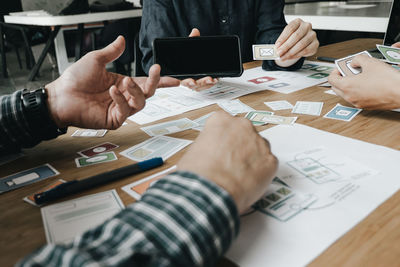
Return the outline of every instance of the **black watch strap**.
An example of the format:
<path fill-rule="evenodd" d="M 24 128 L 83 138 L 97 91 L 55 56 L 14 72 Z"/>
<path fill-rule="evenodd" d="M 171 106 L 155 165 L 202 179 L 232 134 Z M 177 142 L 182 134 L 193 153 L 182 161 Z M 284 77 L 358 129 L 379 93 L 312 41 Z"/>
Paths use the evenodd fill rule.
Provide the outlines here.
<path fill-rule="evenodd" d="M 53 120 L 51 119 L 47 105 L 47 93 L 44 87 L 36 90 L 31 91 L 24 89 L 21 96 L 23 104 L 24 112 L 28 122 L 29 126 L 33 133 L 38 139 L 43 140 L 47 140 L 55 138 L 61 134 L 64 134 L 68 128 L 59 129 Z"/>

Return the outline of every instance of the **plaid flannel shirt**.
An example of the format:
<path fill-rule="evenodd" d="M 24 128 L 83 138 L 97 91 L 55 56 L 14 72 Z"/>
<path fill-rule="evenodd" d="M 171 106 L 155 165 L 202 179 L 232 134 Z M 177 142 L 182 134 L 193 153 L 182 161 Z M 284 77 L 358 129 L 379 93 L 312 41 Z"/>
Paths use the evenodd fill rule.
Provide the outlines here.
<path fill-rule="evenodd" d="M 235 204 L 228 193 L 210 181 L 187 172 L 176 172 L 160 180 L 146 192 L 140 201 L 130 206 L 101 225 L 79 236 L 69 245 L 48 244 L 34 252 L 18 263 L 19 266 L 124 266 L 128 265 L 141 266 L 209 266 L 214 264 L 227 249 L 239 231 L 239 216 Z M 29 127 L 24 111 L 21 97 L 22 91 L 18 91 L 10 95 L 0 96 L 0 155 L 6 155 L 18 151 L 23 147 L 31 147 L 42 141 Z"/>
<path fill-rule="evenodd" d="M 228 193 L 208 180 L 186 172 L 175 172 L 160 180 L 145 193 L 140 201 L 127 207 L 126 209 L 96 228 L 90 230 L 78 237 L 69 245 L 47 244 L 18 263 L 19 266 L 213 266 L 219 258 L 226 251 L 237 234 L 239 229 L 239 218 L 237 208 Z"/>

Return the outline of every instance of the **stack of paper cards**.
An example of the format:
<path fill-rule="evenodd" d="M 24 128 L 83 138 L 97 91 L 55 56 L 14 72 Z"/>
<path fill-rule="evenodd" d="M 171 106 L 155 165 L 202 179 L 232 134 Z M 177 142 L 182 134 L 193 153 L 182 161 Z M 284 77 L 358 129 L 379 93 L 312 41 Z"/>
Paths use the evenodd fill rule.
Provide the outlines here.
<path fill-rule="evenodd" d="M 322 110 L 323 104 L 323 102 L 315 102 L 301 101 L 297 101 L 295 106 L 292 111 L 292 113 L 309 115 L 318 116 L 320 115 Z"/>
<path fill-rule="evenodd" d="M 166 136 L 158 136 L 147 140 L 124 151 L 120 153 L 121 155 L 138 162 L 156 157 L 161 157 L 164 161 L 173 155 L 187 146 L 192 143 L 192 141 L 183 139 L 174 138 Z"/>
<path fill-rule="evenodd" d="M 275 45 L 273 44 L 258 44 L 252 46 L 253 50 L 253 59 L 256 60 L 274 60 L 279 58 L 278 54 L 277 54 Z"/>
<path fill-rule="evenodd" d="M 122 190 L 137 200 L 139 200 L 149 187 L 151 187 L 154 183 L 168 174 L 173 172 L 176 171 L 177 167 L 175 164 L 173 167 L 167 169 L 145 178 L 122 187 Z"/>
<path fill-rule="evenodd" d="M 157 136 L 175 133 L 190 129 L 199 125 L 195 122 L 194 122 L 187 118 L 183 118 L 181 119 L 175 120 L 157 124 L 140 128 L 150 136 Z"/>
<path fill-rule="evenodd" d="M 217 104 L 223 109 L 227 112 L 231 114 L 232 116 L 236 116 L 237 114 L 246 113 L 252 111 L 254 111 L 254 109 L 243 103 L 240 100 L 236 99 L 234 100 L 227 100 L 219 101 Z"/>
<path fill-rule="evenodd" d="M 118 159 L 114 152 L 110 151 L 118 147 L 119 146 L 108 142 L 101 144 L 84 150 L 77 153 L 83 157 L 77 158 L 75 160 L 76 166 L 79 167 L 91 166 L 92 165 L 114 161 Z"/>
<path fill-rule="evenodd" d="M 342 76 L 347 76 L 356 75 L 362 72 L 361 68 L 353 68 L 351 65 L 351 63 L 354 58 L 355 57 L 359 55 L 366 55 L 370 57 L 372 56 L 366 51 L 365 51 L 346 57 L 336 60 L 335 59 L 335 63 Z"/>
<path fill-rule="evenodd" d="M 282 100 L 278 101 L 264 102 L 264 104 L 268 106 L 270 108 L 275 111 L 279 110 L 292 109 L 293 109 L 293 105 L 287 101 L 285 100 Z"/>
<path fill-rule="evenodd" d="M 393 64 L 400 64 L 400 48 L 390 47 L 391 46 L 378 45 L 378 44 L 376 45 L 378 49 L 385 58 L 386 60 L 386 62 Z"/>
<path fill-rule="evenodd" d="M 337 120 L 350 121 L 359 113 L 363 110 L 361 109 L 350 107 L 343 106 L 339 104 L 336 105 L 336 106 L 325 115 L 323 116 L 326 118 L 335 119 Z"/>
<path fill-rule="evenodd" d="M 48 206 L 41 209 L 42 218 L 45 230 L 46 238 L 48 243 L 65 244 L 72 242 L 75 237 L 99 225 L 119 212 L 124 209 L 124 206 L 116 191 L 117 190 L 112 190 L 83 197 Z"/>
<path fill-rule="evenodd" d="M 284 185 L 276 183 L 272 183 L 268 188 L 267 192 L 254 206 L 255 209 L 259 211 L 267 214 L 281 221 L 286 221 L 298 214 L 317 200 L 317 196 L 310 194 L 306 194 L 294 191 L 294 190 Z"/>
<path fill-rule="evenodd" d="M 103 137 L 107 132 L 107 130 L 103 130 L 85 129 L 78 129 L 71 135 L 74 137 Z"/>
<path fill-rule="evenodd" d="M 13 190 L 38 181 L 58 175 L 60 173 L 56 169 L 49 164 L 46 164 L 30 169 L 14 174 L 8 176 L 1 179 L 0 188 L 0 194 L 9 191 Z"/>
<path fill-rule="evenodd" d="M 273 115 L 273 112 L 265 111 L 250 111 L 250 112 L 246 114 L 245 118 L 250 120 L 254 126 L 259 126 L 264 125 L 268 122 L 263 122 L 262 119 L 266 116 Z"/>
<path fill-rule="evenodd" d="M 201 117 L 194 120 L 193 121 L 199 125 L 197 127 L 193 127 L 194 130 L 202 131 L 206 123 L 207 119 L 215 113 L 216 112 L 213 112 L 209 113 Z"/>

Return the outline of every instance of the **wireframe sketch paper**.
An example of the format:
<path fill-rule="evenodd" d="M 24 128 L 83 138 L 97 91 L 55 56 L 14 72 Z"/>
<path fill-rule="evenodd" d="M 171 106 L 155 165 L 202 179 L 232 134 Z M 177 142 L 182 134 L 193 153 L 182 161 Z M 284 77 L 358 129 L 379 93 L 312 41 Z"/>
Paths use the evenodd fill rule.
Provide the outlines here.
<path fill-rule="evenodd" d="M 280 220 L 268 214 L 257 211 L 242 217 L 240 234 L 226 255 L 240 266 L 305 266 L 343 235 L 362 220 L 381 204 L 399 190 L 400 182 L 398 178 L 400 157 L 399 151 L 326 132 L 296 123 L 292 126 L 280 125 L 259 133 L 270 141 L 273 153 L 279 158 L 279 167 L 276 179 L 287 185 L 290 190 L 315 196 L 316 200 L 300 212 L 295 214 L 286 220 Z"/>
<path fill-rule="evenodd" d="M 100 224 L 120 211 L 124 208 L 124 206 L 115 189 L 104 192 L 90 195 L 41 208 L 42 219 L 44 225 L 47 243 L 51 243 L 66 244 L 72 241 L 74 237 Z"/>

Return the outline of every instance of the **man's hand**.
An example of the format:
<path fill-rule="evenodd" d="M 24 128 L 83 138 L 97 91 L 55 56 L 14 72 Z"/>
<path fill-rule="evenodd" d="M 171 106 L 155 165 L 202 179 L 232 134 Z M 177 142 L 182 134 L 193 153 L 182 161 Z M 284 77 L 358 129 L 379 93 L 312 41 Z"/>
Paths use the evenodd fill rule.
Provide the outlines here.
<path fill-rule="evenodd" d="M 211 88 L 213 86 L 218 82 L 218 79 L 207 76 L 198 80 L 195 80 L 191 78 L 186 79 L 181 82 L 182 85 L 187 87 L 193 90 L 199 91 Z M 200 32 L 198 29 L 194 28 L 191 32 L 189 36 L 190 37 L 198 37 L 200 36 Z"/>
<path fill-rule="evenodd" d="M 145 104 L 145 99 L 153 95 L 157 87 L 162 87 L 175 86 L 179 85 L 179 81 L 171 78 L 160 78 L 160 68 L 158 65 L 152 66 L 149 72 L 149 78 L 145 77 L 133 78 L 109 72 L 105 68 L 106 64 L 115 60 L 122 54 L 125 48 L 125 42 L 124 38 L 120 36 L 112 43 L 103 49 L 91 52 L 71 66 L 55 81 L 45 86 L 48 93 L 48 105 L 50 113 L 53 119 L 59 127 L 63 127 L 72 125 L 77 127 L 99 129 L 115 129 L 121 126 L 127 117 L 137 112 L 143 108 Z"/>
<path fill-rule="evenodd" d="M 393 43 L 392 47 L 399 48 L 400 48 L 400 42 L 398 42 L 394 44 Z"/>
<path fill-rule="evenodd" d="M 226 190 L 233 198 L 238 208 L 239 212 L 243 212 L 262 197 L 273 178 L 277 168 L 277 159 L 271 152 L 269 143 L 258 134 L 250 122 L 243 118 L 236 118 L 229 115 L 225 112 L 219 112 L 209 118 L 204 129 L 189 150 L 178 163 L 178 169 L 192 172 L 209 179 Z"/>
<path fill-rule="evenodd" d="M 286 26 L 281 34 L 275 43 L 277 50 L 280 59 L 275 60 L 276 64 L 282 67 L 287 67 L 292 65 L 298 61 L 302 57 L 306 57 L 314 55 L 317 51 L 319 46 L 319 42 L 317 38 L 316 34 L 312 29 L 311 23 L 305 22 L 298 18 L 292 21 Z"/>
<path fill-rule="evenodd" d="M 400 72 L 392 67 L 374 58 L 362 55 L 355 57 L 352 61 L 351 66 L 355 68 L 362 68 L 362 72 L 358 75 L 342 77 L 338 70 L 334 70 L 330 75 L 328 79 L 334 91 L 345 100 L 358 108 L 372 109 L 389 110 L 397 108 L 400 108 Z"/>

